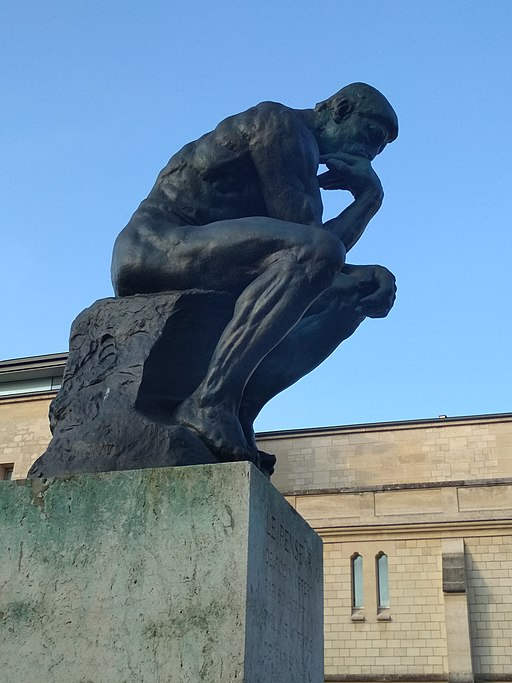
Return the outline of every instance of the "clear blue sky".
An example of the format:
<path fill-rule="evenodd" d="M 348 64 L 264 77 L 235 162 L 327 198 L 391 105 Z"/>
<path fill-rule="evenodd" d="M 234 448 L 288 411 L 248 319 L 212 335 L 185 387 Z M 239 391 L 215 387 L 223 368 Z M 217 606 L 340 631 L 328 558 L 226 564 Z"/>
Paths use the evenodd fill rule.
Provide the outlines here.
<path fill-rule="evenodd" d="M 400 136 L 374 164 L 386 190 L 385 203 L 348 259 L 355 263 L 382 263 L 396 273 L 399 290 L 395 307 L 386 320 L 369 320 L 320 368 L 269 404 L 256 423 L 260 430 L 512 411 L 511 306 L 512 201 L 510 159 L 512 148 L 512 2 L 508 0 L 430 0 L 426 2 L 382 0 L 243 0 L 161 0 L 131 1 L 19 0 L 3 7 L 0 37 L 1 132 L 1 359 L 65 351 L 72 318 L 96 299 L 112 295 L 108 269 L 113 240 L 152 185 L 160 168 L 182 145 L 214 127 L 224 117 L 268 98 L 299 108 L 311 106 L 351 81 L 365 81 L 379 88 L 397 109 L 401 126 Z M 345 193 L 329 193 L 325 216 L 336 214 L 347 201 Z"/>

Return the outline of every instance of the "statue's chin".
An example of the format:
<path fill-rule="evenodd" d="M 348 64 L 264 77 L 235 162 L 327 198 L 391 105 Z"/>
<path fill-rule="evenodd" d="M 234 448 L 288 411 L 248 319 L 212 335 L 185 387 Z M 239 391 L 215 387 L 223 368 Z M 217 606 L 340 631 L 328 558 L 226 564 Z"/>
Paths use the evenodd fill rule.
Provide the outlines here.
<path fill-rule="evenodd" d="M 339 150 L 339 151 L 356 156 L 362 157 L 371 160 L 374 158 L 369 152 L 367 148 L 363 144 L 353 143 L 342 146 L 344 148 Z"/>
<path fill-rule="evenodd" d="M 335 155 L 342 153 L 358 156 L 372 160 L 374 157 L 364 144 L 350 141 L 347 141 L 346 136 L 339 136 L 333 135 L 328 137 L 328 139 L 323 141 L 321 152 L 322 155 L 331 154 Z"/>

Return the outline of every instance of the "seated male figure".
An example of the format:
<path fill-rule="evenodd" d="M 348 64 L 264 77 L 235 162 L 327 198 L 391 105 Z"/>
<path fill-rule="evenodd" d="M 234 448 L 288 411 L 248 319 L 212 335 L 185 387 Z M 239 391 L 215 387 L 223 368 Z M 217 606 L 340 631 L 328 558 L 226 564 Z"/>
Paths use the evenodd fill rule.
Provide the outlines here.
<path fill-rule="evenodd" d="M 370 163 L 398 134 L 397 116 L 388 101 L 373 87 L 358 83 L 349 85 L 313 109 L 295 110 L 275 102 L 264 102 L 221 122 L 214 130 L 182 148 L 160 173 L 154 186 L 117 239 L 113 253 L 112 278 L 116 295 L 200 289 L 229 292 L 236 298 L 234 314 L 218 342 L 205 377 L 195 391 L 180 405 L 170 420 L 194 430 L 221 460 L 260 459 L 251 425 L 266 401 L 321 363 L 343 340 L 350 336 L 365 317 L 385 317 L 393 303 L 396 291 L 393 274 L 379 266 L 352 266 L 345 263 L 345 254 L 357 241 L 383 201 L 382 186 Z M 323 223 L 320 187 L 330 190 L 349 190 L 355 199 L 339 216 Z M 319 163 L 324 163 L 329 171 L 317 176 Z"/>

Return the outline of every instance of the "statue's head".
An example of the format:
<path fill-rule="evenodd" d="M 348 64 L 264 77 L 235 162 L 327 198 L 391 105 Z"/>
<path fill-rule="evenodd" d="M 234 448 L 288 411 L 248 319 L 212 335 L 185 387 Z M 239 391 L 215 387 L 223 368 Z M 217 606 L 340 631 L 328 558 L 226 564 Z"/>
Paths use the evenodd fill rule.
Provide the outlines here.
<path fill-rule="evenodd" d="M 395 112 L 388 101 L 378 90 L 364 83 L 353 83 L 343 88 L 332 96 L 316 105 L 315 111 L 322 116 L 321 136 L 322 146 L 326 146 L 330 149 L 323 149 L 322 153 L 339 151 L 367 156 L 372 159 L 383 150 L 386 145 L 396 139 L 398 132 L 398 120 Z"/>

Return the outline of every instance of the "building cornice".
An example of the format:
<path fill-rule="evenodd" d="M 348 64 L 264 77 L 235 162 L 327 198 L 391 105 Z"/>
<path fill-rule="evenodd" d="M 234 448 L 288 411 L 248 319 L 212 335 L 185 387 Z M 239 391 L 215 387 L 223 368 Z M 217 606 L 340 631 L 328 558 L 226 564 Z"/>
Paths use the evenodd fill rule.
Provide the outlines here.
<path fill-rule="evenodd" d="M 34 392 L 30 392 L 19 394 L 0 396 L 0 403 L 1 405 L 26 402 L 45 401 L 51 401 L 56 397 L 58 390 L 44 390 L 46 391 Z"/>
<path fill-rule="evenodd" d="M 407 490 L 449 488 L 457 488 L 469 486 L 474 487 L 505 486 L 512 485 L 512 477 L 505 477 L 501 478 L 475 479 L 421 482 L 390 484 L 359 486 L 335 487 L 301 490 L 303 489 L 281 491 L 285 497 L 303 496 L 328 495 L 333 494 L 352 494 Z"/>
<path fill-rule="evenodd" d="M 49 354 L 48 355 L 14 359 L 0 361 L 0 382 L 7 382 L 38 378 L 43 377 L 53 377 L 62 376 L 68 355 L 67 353 Z"/>
<path fill-rule="evenodd" d="M 352 525 L 329 527 L 314 526 L 315 530 L 322 538 L 324 543 L 336 543 L 345 541 L 350 538 L 359 538 L 363 537 L 365 541 L 382 540 L 399 537 L 410 537 L 419 540 L 434 537 L 471 537 L 509 535 L 512 530 L 512 518 L 503 519 L 471 520 L 462 521 L 458 520 L 449 520 L 437 522 L 402 522 L 394 524 L 384 524 Z"/>

